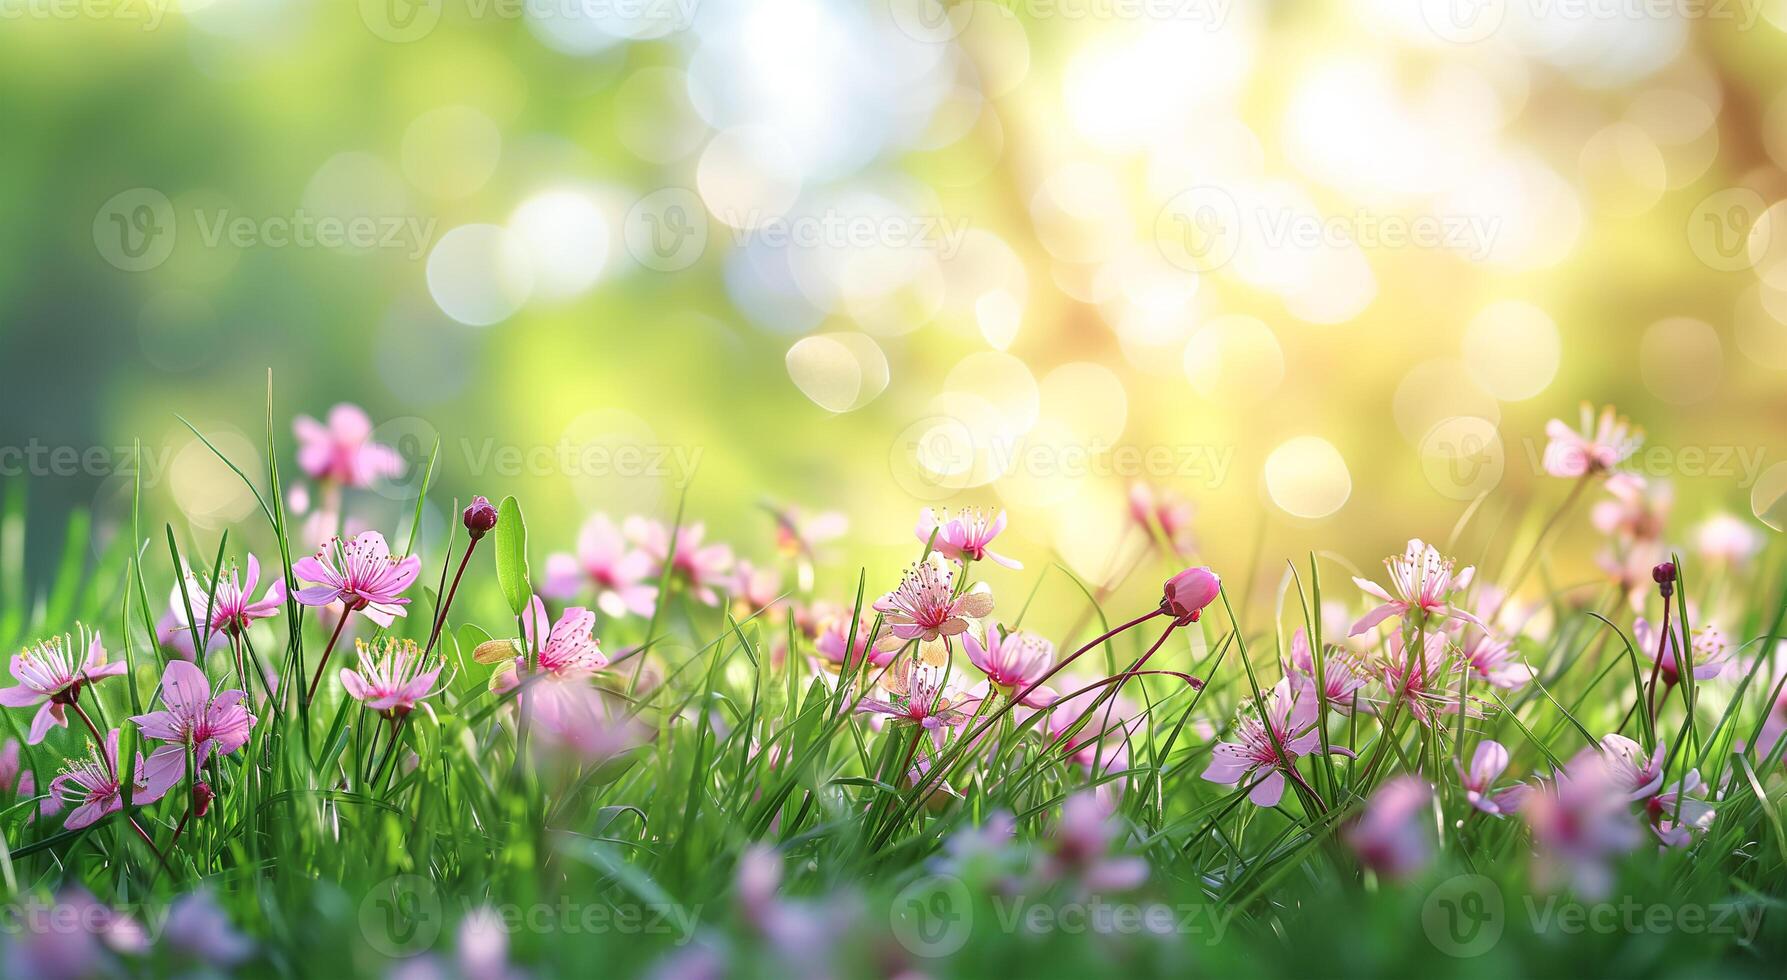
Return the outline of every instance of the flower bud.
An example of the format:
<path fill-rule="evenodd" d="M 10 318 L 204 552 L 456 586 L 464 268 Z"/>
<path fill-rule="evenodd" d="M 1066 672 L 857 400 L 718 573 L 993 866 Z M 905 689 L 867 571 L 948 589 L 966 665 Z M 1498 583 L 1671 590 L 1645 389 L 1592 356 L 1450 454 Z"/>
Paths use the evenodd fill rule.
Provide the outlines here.
<path fill-rule="evenodd" d="M 196 781 L 192 790 L 192 811 L 194 816 L 202 818 L 206 815 L 210 804 L 216 795 L 205 780 Z"/>
<path fill-rule="evenodd" d="M 473 541 L 478 540 L 498 524 L 498 511 L 484 496 L 477 496 L 463 514 L 463 522 Z"/>
<path fill-rule="evenodd" d="M 1659 585 L 1660 594 L 1666 599 L 1672 596 L 1674 586 L 1677 576 L 1677 569 L 1673 562 L 1665 561 L 1654 566 L 1652 573 L 1653 580 Z"/>
<path fill-rule="evenodd" d="M 1164 586 L 1163 608 L 1167 609 L 1181 625 L 1197 621 L 1203 608 L 1210 604 L 1217 596 L 1221 587 L 1220 577 L 1206 566 L 1197 566 L 1180 572 L 1168 580 Z"/>

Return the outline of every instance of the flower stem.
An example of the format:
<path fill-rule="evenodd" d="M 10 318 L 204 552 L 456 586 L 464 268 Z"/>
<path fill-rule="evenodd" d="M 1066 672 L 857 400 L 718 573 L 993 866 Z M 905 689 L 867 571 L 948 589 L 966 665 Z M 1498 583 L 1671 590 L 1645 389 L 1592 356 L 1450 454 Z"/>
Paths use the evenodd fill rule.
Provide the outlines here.
<path fill-rule="evenodd" d="M 316 671 L 309 685 L 304 701 L 306 706 L 314 700 L 314 696 L 329 658 L 342 632 L 346 622 L 352 610 L 345 602 L 342 614 L 319 661 Z"/>
<path fill-rule="evenodd" d="M 439 609 L 423 652 L 424 658 L 433 649 L 444 626 L 444 623 L 458 587 L 480 538 L 473 537 L 462 557 L 446 596 Z"/>
<path fill-rule="evenodd" d="M 1650 720 L 1650 731 L 1655 735 L 1657 718 L 1657 704 L 1656 691 L 1664 655 L 1670 655 L 1679 674 L 1682 664 L 1670 651 L 1673 636 L 1671 619 L 1672 607 L 1670 597 L 1666 595 L 1663 602 L 1663 614 L 1659 640 L 1652 671 L 1648 684 L 1646 698 L 1647 713 Z"/>

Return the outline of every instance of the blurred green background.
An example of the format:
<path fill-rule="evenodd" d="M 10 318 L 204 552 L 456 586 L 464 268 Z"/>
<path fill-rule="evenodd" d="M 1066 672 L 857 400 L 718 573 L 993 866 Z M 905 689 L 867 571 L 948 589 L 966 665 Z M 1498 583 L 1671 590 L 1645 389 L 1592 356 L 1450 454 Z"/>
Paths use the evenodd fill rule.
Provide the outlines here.
<path fill-rule="evenodd" d="M 1777 434 L 1787 415 L 1787 100 L 1781 97 L 1787 2 L 1546 4 L 1520 0 L 1265 2 L 705 0 L 0 0 L 0 441 L 7 484 L 28 484 L 33 522 L 52 529 L 81 506 L 114 528 L 129 494 L 123 448 L 142 438 L 157 521 L 178 504 L 202 539 L 251 517 L 252 500 L 174 418 L 183 414 L 247 467 L 260 459 L 267 369 L 289 468 L 290 417 L 356 401 L 412 461 L 441 438 L 444 493 L 522 496 L 542 551 L 568 546 L 585 512 L 674 514 L 679 500 L 747 555 L 769 551 L 766 500 L 847 512 L 853 527 L 832 565 L 850 585 L 860 561 L 880 576 L 909 555 L 919 506 L 973 504 L 1011 511 L 1006 550 L 1036 568 L 1054 559 L 1094 582 L 1124 567 L 1126 485 L 1141 478 L 1192 499 L 1201 554 L 1234 578 L 1258 556 L 1264 584 L 1312 547 L 1370 564 L 1412 535 L 1441 540 L 1476 496 L 1493 489 L 1501 529 L 1564 495 L 1536 466 L 1546 419 L 1613 402 L 1650 434 L 1641 471 L 1674 484 L 1677 537 L 1714 512 L 1769 513 L 1787 481 Z M 395 528 L 414 483 L 362 495 L 359 512 Z M 51 566 L 55 534 L 34 540 L 31 567 Z"/>

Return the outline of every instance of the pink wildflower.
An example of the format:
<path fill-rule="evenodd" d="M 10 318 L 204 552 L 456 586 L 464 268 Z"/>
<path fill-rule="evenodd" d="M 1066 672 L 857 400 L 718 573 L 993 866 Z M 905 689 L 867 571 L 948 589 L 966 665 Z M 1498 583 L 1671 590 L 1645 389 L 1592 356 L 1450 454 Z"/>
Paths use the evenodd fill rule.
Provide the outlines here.
<path fill-rule="evenodd" d="M 542 594 L 553 599 L 569 599 L 579 594 L 586 583 L 594 585 L 597 608 L 611 618 L 620 618 L 630 614 L 648 618 L 652 614 L 657 594 L 656 586 L 645 581 L 652 571 L 652 558 L 640 550 L 629 546 L 621 531 L 606 514 L 595 514 L 586 521 L 579 533 L 576 556 L 559 552 L 548 557 Z"/>
<path fill-rule="evenodd" d="M 1130 517 L 1152 541 L 1157 529 L 1175 555 L 1181 558 L 1195 550 L 1195 543 L 1192 535 L 1193 507 L 1189 501 L 1171 489 L 1154 487 L 1142 481 L 1131 482 L 1128 496 Z"/>
<path fill-rule="evenodd" d="M 1412 657 L 1406 649 L 1400 633 L 1391 636 L 1388 652 L 1379 661 L 1380 679 L 1388 692 L 1391 704 L 1401 699 L 1419 722 L 1430 727 L 1436 724 L 1438 715 L 1456 713 L 1460 706 L 1454 677 L 1464 668 L 1450 647 L 1445 632 L 1435 631 L 1423 634 L 1420 652 Z M 1467 714 L 1476 715 L 1481 711 L 1468 700 L 1464 706 Z"/>
<path fill-rule="evenodd" d="M 1322 667 L 1322 693 L 1332 710 L 1345 714 L 1350 714 L 1361 690 L 1369 681 L 1369 675 L 1360 660 L 1350 652 L 1338 647 L 1330 647 L 1325 651 Z M 1286 675 L 1298 693 L 1314 697 L 1317 686 L 1313 653 L 1304 630 L 1299 627 L 1292 636 Z"/>
<path fill-rule="evenodd" d="M 984 646 L 971 633 L 963 634 L 964 647 L 972 664 L 982 671 L 993 685 L 1012 696 L 1036 683 L 1055 665 L 1055 649 L 1051 642 L 1037 635 L 1021 631 L 1003 634 L 996 628 L 987 631 L 987 640 Z M 1037 687 L 1020 702 L 1029 707 L 1045 708 L 1057 698 L 1056 693 L 1047 687 Z"/>
<path fill-rule="evenodd" d="M 240 580 L 234 567 L 210 587 L 195 573 L 188 571 L 184 590 L 177 584 L 171 592 L 170 603 L 174 628 L 192 633 L 195 625 L 187 623 L 187 599 L 191 601 L 192 614 L 199 629 L 206 630 L 206 647 L 215 642 L 215 633 L 227 636 L 240 635 L 254 620 L 276 616 L 287 598 L 283 577 L 272 582 L 258 601 L 251 598 L 259 581 L 260 569 L 257 558 L 250 554 L 247 564 L 246 582 Z M 193 644 L 188 638 L 187 647 Z"/>
<path fill-rule="evenodd" d="M 170 906 L 164 936 L 172 947 L 210 966 L 226 970 L 241 963 L 253 954 L 254 943 L 235 929 L 208 889 L 180 896 Z"/>
<path fill-rule="evenodd" d="M 946 668 L 926 663 L 921 658 L 915 657 L 905 661 L 903 672 L 899 663 L 890 669 L 883 682 L 890 694 L 890 700 L 864 699 L 856 705 L 857 710 L 885 715 L 897 720 L 914 723 L 928 730 L 937 731 L 944 725 L 960 725 L 966 718 L 944 694 Z"/>
<path fill-rule="evenodd" d="M 1762 537 L 1753 524 L 1730 514 L 1720 513 L 1708 518 L 1695 529 L 1694 538 L 1698 552 L 1705 560 L 1736 566 L 1746 565 L 1762 548 Z"/>
<path fill-rule="evenodd" d="M 67 763 L 60 774 L 52 779 L 49 788 L 61 801 L 74 807 L 65 819 L 65 828 L 72 830 L 84 828 L 122 809 L 122 787 L 118 774 L 118 728 L 107 733 L 104 749 L 90 745 L 88 757 Z M 150 779 L 144 761 L 138 758 L 133 796 L 134 803 L 145 804 L 160 799 L 177 779 Z"/>
<path fill-rule="evenodd" d="M 1512 643 L 1483 633 L 1472 633 L 1464 640 L 1462 653 L 1469 670 L 1478 678 L 1496 688 L 1505 690 L 1517 688 L 1531 681 L 1537 672 L 1521 660 Z"/>
<path fill-rule="evenodd" d="M 1296 775 L 1296 760 L 1319 749 L 1321 735 L 1317 730 L 1318 703 L 1314 697 L 1299 697 L 1288 680 L 1282 680 L 1263 696 L 1264 706 L 1251 699 L 1242 706 L 1231 732 L 1235 740 L 1214 745 L 1210 763 L 1201 778 L 1219 784 L 1235 785 L 1258 778 L 1249 795 L 1250 802 L 1263 807 L 1275 807 L 1283 795 L 1286 772 Z M 1333 745 L 1331 752 L 1351 755 L 1348 749 Z"/>
<path fill-rule="evenodd" d="M 959 511 L 956 517 L 950 519 L 942 508 L 926 508 L 921 510 L 915 533 L 920 542 L 930 544 L 935 552 L 957 562 L 989 560 L 1009 568 L 1022 569 L 1021 563 L 991 550 L 989 544 L 1006 528 L 1007 520 L 1004 510 L 989 518 L 986 513 L 972 508 Z"/>
<path fill-rule="evenodd" d="M 1346 839 L 1365 865 L 1380 875 L 1390 878 L 1406 878 L 1420 871 L 1432 859 L 1433 843 L 1422 818 L 1432 799 L 1432 788 L 1418 776 L 1403 774 L 1387 781 L 1373 793 L 1358 821 L 1347 830 Z"/>
<path fill-rule="evenodd" d="M 145 777 L 149 783 L 171 785 L 185 775 L 187 750 L 191 749 L 195 766 L 203 766 L 213 751 L 220 755 L 230 755 L 244 746 L 257 719 L 240 703 L 245 696 L 243 691 L 229 688 L 212 697 L 211 686 L 203 670 L 188 661 L 175 660 L 167 665 L 159 691 L 165 709 L 131 717 L 146 738 L 169 743 L 151 753 L 145 765 Z"/>
<path fill-rule="evenodd" d="M 1637 742 L 1617 734 L 1610 734 L 1603 737 L 1599 746 L 1604 756 L 1604 768 L 1609 784 L 1629 801 L 1639 801 L 1654 795 L 1663 783 L 1666 745 L 1660 739 L 1648 759 Z"/>
<path fill-rule="evenodd" d="M 1554 880 L 1567 873 L 1573 887 L 1587 898 L 1604 896 L 1612 881 L 1608 860 L 1637 846 L 1642 835 L 1601 751 L 1585 749 L 1558 771 L 1552 782 L 1528 794 L 1522 808 L 1539 854 L 1534 875 L 1551 888 L 1560 882 Z"/>
<path fill-rule="evenodd" d="M 1354 636 L 1362 634 L 1392 616 L 1408 618 L 1413 612 L 1423 618 L 1456 618 L 1487 630 L 1475 616 L 1450 604 L 1454 593 L 1467 589 L 1474 575 L 1474 568 L 1468 567 L 1454 575 L 1454 560 L 1442 556 L 1436 549 L 1418 539 L 1410 539 L 1403 556 L 1386 558 L 1385 563 L 1394 595 L 1367 579 L 1355 577 L 1354 581 L 1361 589 L 1382 602 L 1358 621 L 1349 633 Z"/>
<path fill-rule="evenodd" d="M 1498 741 L 1484 740 L 1476 746 L 1468 772 L 1455 764 L 1468 802 L 1479 811 L 1495 816 L 1502 816 L 1518 810 L 1531 788 L 1527 784 L 1518 782 L 1500 790 L 1493 789 L 1495 782 L 1509 765 L 1509 753 Z"/>
<path fill-rule="evenodd" d="M 1657 541 L 1663 536 L 1673 502 L 1673 492 L 1669 483 L 1661 481 L 1648 481 L 1638 474 L 1620 473 L 1610 477 L 1603 485 L 1613 499 L 1597 502 L 1591 510 L 1591 521 L 1598 530 L 1624 544 Z"/>
<path fill-rule="evenodd" d="M 868 615 L 860 616 L 855 625 L 854 643 L 851 636 L 851 618 L 849 612 L 839 610 L 823 613 L 819 621 L 818 635 L 814 642 L 814 649 L 821 659 L 818 666 L 828 672 L 837 673 L 842 670 L 855 671 L 866 657 L 876 667 L 886 666 L 893 658 L 893 651 L 879 651 L 874 648 L 876 638 L 873 634 L 876 616 Z"/>
<path fill-rule="evenodd" d="M 123 663 L 110 663 L 96 631 L 90 637 L 84 659 L 77 662 L 73 641 L 67 636 L 52 637 L 14 655 L 11 660 L 11 671 L 18 684 L 0 690 L 0 706 L 17 708 L 40 705 L 27 735 L 26 744 L 39 744 L 52 726 L 67 727 L 66 708 L 77 701 L 82 687 L 106 677 L 125 674 L 128 666 Z"/>
<path fill-rule="evenodd" d="M 420 572 L 420 559 L 415 556 L 400 558 L 392 556 L 383 534 L 368 530 L 346 544 L 339 538 L 332 538 L 314 555 L 299 560 L 293 567 L 293 574 L 302 581 L 320 583 L 298 590 L 296 600 L 306 605 L 319 606 L 340 600 L 351 611 L 363 611 L 367 618 L 381 626 L 390 627 L 395 617 L 405 615 L 404 607 L 411 600 L 401 596 L 414 582 Z"/>
<path fill-rule="evenodd" d="M 681 579 L 700 602 L 710 606 L 718 606 L 719 598 L 715 587 L 728 584 L 727 575 L 735 561 L 731 548 L 724 544 L 702 545 L 706 527 L 700 522 L 676 528 L 674 554 L 670 546 L 671 536 L 669 529 L 663 523 L 631 516 L 623 523 L 623 533 L 641 547 L 651 562 L 650 576 L 655 578 L 662 574 L 666 559 L 670 562 L 672 573 Z"/>
<path fill-rule="evenodd" d="M 609 661 L 593 634 L 596 623 L 595 612 L 582 607 L 571 607 L 564 610 L 556 623 L 552 623 L 540 598 L 535 596 L 522 620 L 523 637 L 529 649 L 536 645 L 538 634 L 545 634 L 545 640 L 539 647 L 537 663 L 539 670 L 558 679 L 581 679 L 608 666 Z M 502 666 L 492 680 L 493 689 L 500 693 L 512 689 L 518 681 L 518 674 L 526 666 L 527 658 L 525 654 Z"/>
<path fill-rule="evenodd" d="M 1146 882 L 1150 873 L 1148 862 L 1140 856 L 1113 856 L 1111 852 L 1128 833 L 1124 823 L 1093 792 L 1082 790 L 1065 800 L 1053 837 L 1053 845 L 1042 871 L 1045 879 L 1070 879 L 1086 892 L 1096 894 L 1134 890 Z"/>
<path fill-rule="evenodd" d="M 1568 478 L 1611 471 L 1635 452 L 1643 442 L 1643 431 L 1632 429 L 1626 418 L 1618 416 L 1612 406 L 1605 407 L 1597 419 L 1590 404 L 1583 402 L 1579 429 L 1573 430 L 1560 419 L 1552 419 L 1545 427 L 1549 441 L 1543 456 L 1543 467 L 1549 475 Z"/>
<path fill-rule="evenodd" d="M 299 441 L 298 460 L 301 469 L 313 479 L 331 481 L 347 487 L 362 488 L 370 486 L 378 479 L 400 477 L 405 469 L 402 458 L 393 448 L 372 441 L 372 423 L 364 411 L 354 404 L 340 403 L 330 411 L 327 426 L 306 414 L 294 420 L 294 431 Z"/>
<path fill-rule="evenodd" d="M 0 792 L 11 793 L 21 802 L 36 796 L 36 778 L 34 773 L 22 765 L 20 743 L 15 739 L 8 739 L 0 752 Z M 62 802 L 53 794 L 48 794 L 39 804 L 35 811 L 27 815 L 26 822 L 31 824 L 38 815 L 49 816 L 59 811 Z M 0 811 L 11 810 L 7 807 L 0 807 Z"/>
<path fill-rule="evenodd" d="M 356 640 L 359 669 L 343 668 L 340 672 L 341 685 L 350 696 L 364 703 L 368 709 L 393 718 L 405 716 L 423 699 L 438 693 L 434 688 L 443 666 L 440 657 L 423 658 L 414 640 L 387 638 L 370 647 L 364 640 Z"/>
<path fill-rule="evenodd" d="M 939 562 L 927 559 L 913 564 L 904 575 L 899 586 L 874 603 L 874 608 L 882 613 L 890 632 L 879 641 L 882 649 L 894 649 L 913 639 L 931 641 L 960 634 L 968 630 L 968 618 L 983 618 L 993 611 L 993 598 L 990 593 L 971 590 L 959 596 L 954 596 L 952 568 Z"/>
<path fill-rule="evenodd" d="M 1656 629 L 1641 616 L 1633 624 L 1633 641 L 1642 657 L 1655 666 L 1662 683 L 1670 687 L 1680 681 L 1678 655 L 1682 642 L 1679 622 L 1672 625 L 1669 643 L 1664 647 Z M 1693 676 L 1696 680 L 1708 680 L 1718 676 L 1729 666 L 1730 646 L 1716 626 L 1708 624 L 1694 630 L 1688 654 Z"/>

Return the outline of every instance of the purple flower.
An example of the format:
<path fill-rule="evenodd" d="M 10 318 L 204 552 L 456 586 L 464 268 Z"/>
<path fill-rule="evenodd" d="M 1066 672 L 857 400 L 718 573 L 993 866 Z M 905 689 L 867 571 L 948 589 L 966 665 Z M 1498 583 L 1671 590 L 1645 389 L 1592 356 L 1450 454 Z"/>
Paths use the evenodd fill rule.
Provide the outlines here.
<path fill-rule="evenodd" d="M 207 889 L 176 898 L 170 907 L 164 934 L 170 946 L 212 966 L 226 970 L 246 960 L 254 951 L 254 943 L 234 929 L 229 919 Z"/>
<path fill-rule="evenodd" d="M 384 535 L 369 530 L 346 544 L 338 537 L 330 540 L 313 556 L 300 559 L 293 567 L 294 574 L 300 581 L 319 583 L 299 590 L 295 597 L 304 605 L 319 606 L 338 601 L 343 602 L 349 610 L 363 611 L 367 618 L 381 626 L 390 626 L 395 617 L 405 615 L 404 607 L 410 601 L 401 595 L 415 581 L 420 570 L 420 559 L 414 555 L 400 559 L 391 555 Z"/>
<path fill-rule="evenodd" d="M 1508 767 L 1509 754 L 1504 746 L 1494 740 L 1483 740 L 1476 748 L 1468 771 L 1455 764 L 1468 802 L 1479 811 L 1495 816 L 1502 816 L 1518 810 L 1531 787 L 1521 782 L 1498 791 L 1493 790 L 1494 783 Z"/>

